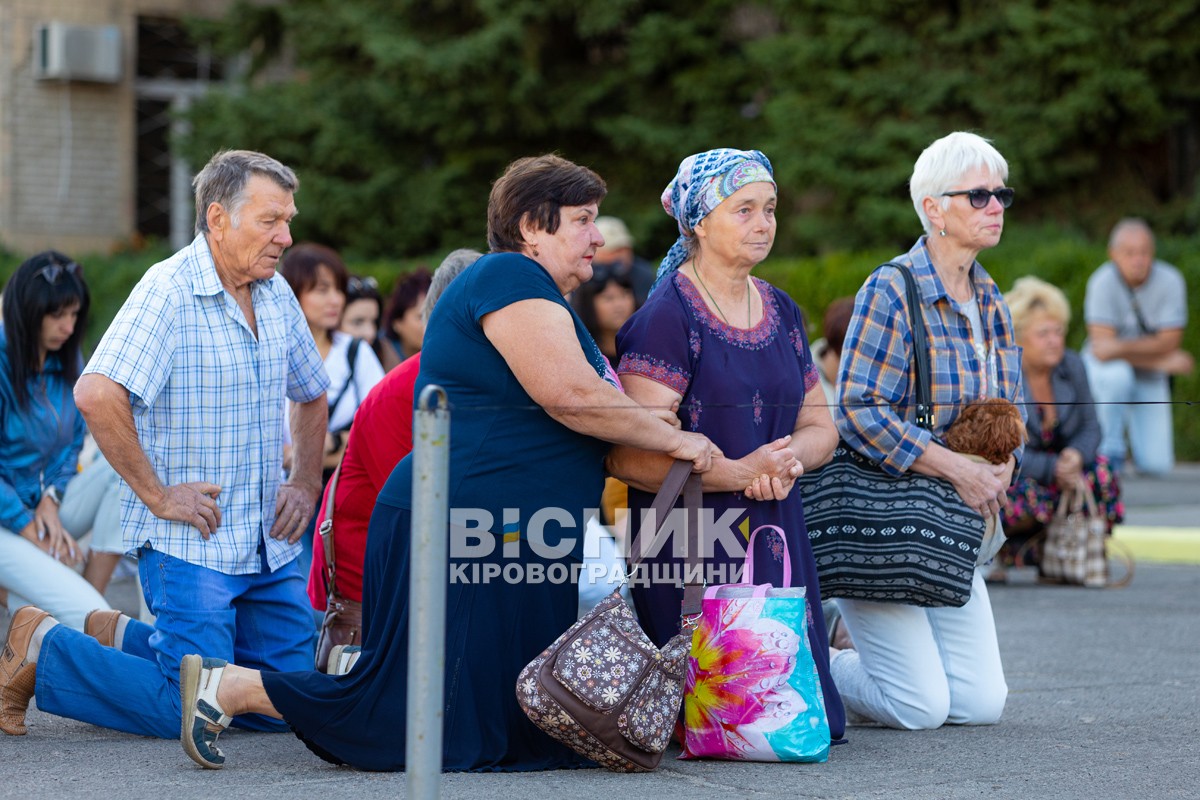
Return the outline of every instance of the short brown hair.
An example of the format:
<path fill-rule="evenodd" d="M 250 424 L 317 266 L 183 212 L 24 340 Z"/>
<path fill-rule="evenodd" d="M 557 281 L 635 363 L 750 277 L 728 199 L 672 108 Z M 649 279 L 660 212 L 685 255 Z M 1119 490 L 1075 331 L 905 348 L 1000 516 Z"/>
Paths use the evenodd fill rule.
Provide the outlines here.
<path fill-rule="evenodd" d="M 344 296 L 347 292 L 348 280 L 348 270 L 338 253 L 330 247 L 314 243 L 302 243 L 287 250 L 280 263 L 279 271 L 288 282 L 298 300 L 302 294 L 313 288 L 317 284 L 319 268 L 323 266 L 328 268 L 338 289 Z"/>
<path fill-rule="evenodd" d="M 607 188 L 602 178 L 593 171 L 554 154 L 521 158 L 511 163 L 500 178 L 493 184 L 488 206 L 488 243 L 493 252 L 520 252 L 524 243 L 520 228 L 522 221 L 528 218 L 539 229 L 554 234 L 559 226 L 561 208 L 598 203 L 606 196 Z"/>
<path fill-rule="evenodd" d="M 826 348 L 835 355 L 840 357 L 843 347 L 845 338 L 854 308 L 854 297 L 843 297 L 833 300 L 826 309 L 823 321 L 823 332 Z"/>

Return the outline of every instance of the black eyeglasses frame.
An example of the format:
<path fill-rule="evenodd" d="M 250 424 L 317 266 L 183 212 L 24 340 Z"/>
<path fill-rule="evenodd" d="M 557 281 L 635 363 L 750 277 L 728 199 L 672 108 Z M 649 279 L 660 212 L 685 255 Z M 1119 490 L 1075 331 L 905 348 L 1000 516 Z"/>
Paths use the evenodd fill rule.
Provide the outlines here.
<path fill-rule="evenodd" d="M 976 209 L 985 209 L 994 196 L 1004 209 L 1011 207 L 1015 194 L 1015 190 L 1009 186 L 993 190 L 978 188 L 946 192 L 939 196 L 944 197 L 951 197 L 963 195 L 967 196 L 972 207 Z"/>

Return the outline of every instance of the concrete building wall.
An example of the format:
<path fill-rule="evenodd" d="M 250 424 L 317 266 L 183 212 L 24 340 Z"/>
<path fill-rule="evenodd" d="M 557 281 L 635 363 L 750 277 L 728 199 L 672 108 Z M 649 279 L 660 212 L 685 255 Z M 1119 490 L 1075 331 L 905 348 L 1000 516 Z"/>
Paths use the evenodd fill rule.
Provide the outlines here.
<path fill-rule="evenodd" d="M 224 0 L 0 0 L 0 245 L 24 253 L 52 247 L 71 253 L 99 252 L 115 247 L 135 234 L 136 173 L 137 21 L 139 15 L 178 17 L 198 14 L 217 15 L 228 5 Z M 117 25 L 120 29 L 122 76 L 117 84 L 39 80 L 33 76 L 33 32 L 37 24 L 52 21 L 90 25 Z"/>

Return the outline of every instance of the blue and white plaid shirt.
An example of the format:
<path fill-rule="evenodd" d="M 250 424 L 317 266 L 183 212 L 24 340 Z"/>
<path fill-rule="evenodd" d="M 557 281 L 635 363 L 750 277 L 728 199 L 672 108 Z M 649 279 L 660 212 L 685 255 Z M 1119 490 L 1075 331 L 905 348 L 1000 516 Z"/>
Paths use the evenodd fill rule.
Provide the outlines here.
<path fill-rule="evenodd" d="M 968 401 L 995 396 L 1021 404 L 1021 348 L 1016 344 L 1011 315 L 996 284 L 977 261 L 972 264 L 971 277 L 982 323 L 986 354 L 982 357 L 975 352 L 968 319 L 949 295 L 931 263 L 924 236 L 907 253 L 892 260 L 910 266 L 917 283 L 930 351 L 931 387 L 935 418 L 932 433 L 915 425 L 912 337 L 903 276 L 893 267 L 872 272 L 858 293 L 843 347 L 838 380 L 838 408 L 834 416 L 840 433 L 850 446 L 880 464 L 884 471 L 897 476 L 907 470 L 935 437 L 941 437 Z M 1024 445 L 1015 454 L 1019 465 Z"/>
<path fill-rule="evenodd" d="M 121 516 L 125 547 L 131 551 L 148 542 L 154 549 L 187 562 L 232 575 L 260 572 L 259 544 L 264 543 L 270 569 L 275 570 L 297 557 L 301 547 L 270 538 L 281 475 L 285 398 L 304 403 L 321 397 L 329 382 L 308 326 L 292 290 L 280 274 L 251 285 L 257 329 L 256 339 L 235 299 L 221 285 L 205 236 L 199 235 L 189 246 L 151 268 L 138 283 L 101 340 L 84 373 L 102 374 L 129 390 L 134 419 L 141 446 L 164 486 L 205 480 L 220 486 L 221 525 L 207 541 L 191 525 L 157 518 L 125 484 L 122 488 Z"/>

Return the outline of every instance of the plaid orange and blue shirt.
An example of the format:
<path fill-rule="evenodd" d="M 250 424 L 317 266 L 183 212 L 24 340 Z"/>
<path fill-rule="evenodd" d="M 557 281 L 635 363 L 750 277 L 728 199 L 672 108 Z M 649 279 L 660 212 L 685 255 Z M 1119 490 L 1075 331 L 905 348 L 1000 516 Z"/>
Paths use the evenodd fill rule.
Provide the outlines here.
<path fill-rule="evenodd" d="M 849 446 L 875 461 L 889 474 L 901 475 L 957 417 L 965 403 L 987 397 L 1000 397 L 1021 403 L 1021 348 L 1016 344 L 1011 315 L 995 282 L 976 261 L 969 272 L 983 327 L 983 353 L 977 352 L 964 306 L 952 300 L 932 265 L 924 236 L 906 253 L 893 260 L 911 269 L 916 281 L 930 349 L 931 390 L 935 421 L 931 431 L 915 424 L 913 341 L 903 276 L 896 267 L 885 267 L 873 272 L 856 295 L 853 314 L 844 343 L 838 379 L 838 405 L 835 416 L 839 433 Z M 1023 448 L 1015 453 L 1019 464 Z"/>

